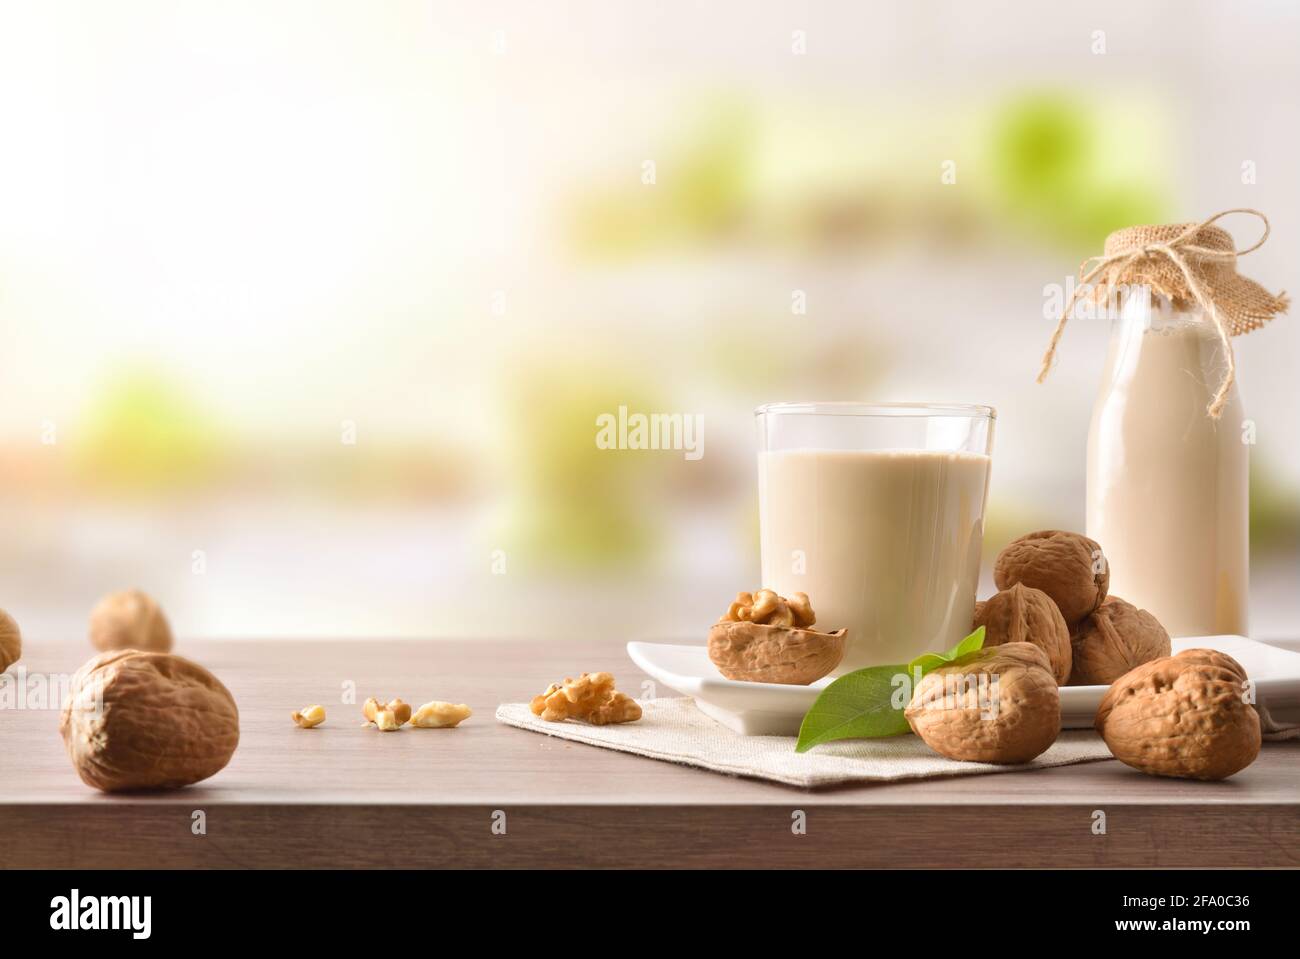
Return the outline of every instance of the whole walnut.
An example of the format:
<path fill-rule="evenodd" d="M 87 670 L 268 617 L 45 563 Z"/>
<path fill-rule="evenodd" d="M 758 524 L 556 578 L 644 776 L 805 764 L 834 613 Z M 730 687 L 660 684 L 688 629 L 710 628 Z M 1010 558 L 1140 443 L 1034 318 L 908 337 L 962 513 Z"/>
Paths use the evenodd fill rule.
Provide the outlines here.
<path fill-rule="evenodd" d="M 1056 604 L 1042 591 L 1018 583 L 992 596 L 977 609 L 974 627 L 985 627 L 984 648 L 1019 642 L 1028 642 L 1040 648 L 1046 655 L 1050 669 L 1058 685 L 1064 685 L 1071 674 L 1072 658 L 1070 632 Z"/>
<path fill-rule="evenodd" d="M 169 623 L 156 601 L 142 591 L 133 589 L 109 594 L 101 599 L 92 612 L 90 620 L 90 641 L 97 650 L 134 649 L 157 652 L 168 652 L 172 648 L 173 638 Z"/>
<path fill-rule="evenodd" d="M 1026 534 L 1007 545 L 996 558 L 993 578 L 1000 591 L 1018 583 L 1040 590 L 1048 595 L 1057 605 L 1068 626 L 1072 628 L 1099 607 L 1106 597 L 1109 583 L 1109 570 L 1099 545 L 1091 539 L 1080 534 L 1055 530 L 1046 530 Z"/>
<path fill-rule="evenodd" d="M 59 726 L 69 757 L 83 782 L 102 791 L 180 787 L 206 779 L 226 766 L 239 743 L 239 719 L 237 705 L 227 688 L 206 668 L 173 654 L 118 649 L 96 655 L 74 674 Z"/>
<path fill-rule="evenodd" d="M 1261 748 L 1261 726 L 1257 711 L 1247 700 L 1246 673 L 1232 657 L 1210 649 L 1192 649 L 1140 665 L 1114 682 L 1101 701 L 1094 724 L 1115 758 L 1132 767 L 1152 775 L 1209 780 L 1222 780 L 1253 763 Z"/>
<path fill-rule="evenodd" d="M 1141 664 L 1171 654 L 1170 636 L 1153 615 L 1115 596 L 1109 596 L 1099 608 L 1076 627 L 1072 637 L 1073 664 L 1068 685 L 1108 685 Z"/>
<path fill-rule="evenodd" d="M 1050 747 L 1059 734 L 1061 719 L 1059 690 L 1044 651 L 1031 643 L 1015 642 L 976 651 L 928 673 L 920 681 L 904 713 L 913 731 L 932 749 L 951 759 L 992 763 L 1027 763 Z"/>
<path fill-rule="evenodd" d="M 0 610 L 0 673 L 19 660 L 21 653 L 21 632 L 15 620 L 5 610 Z"/>

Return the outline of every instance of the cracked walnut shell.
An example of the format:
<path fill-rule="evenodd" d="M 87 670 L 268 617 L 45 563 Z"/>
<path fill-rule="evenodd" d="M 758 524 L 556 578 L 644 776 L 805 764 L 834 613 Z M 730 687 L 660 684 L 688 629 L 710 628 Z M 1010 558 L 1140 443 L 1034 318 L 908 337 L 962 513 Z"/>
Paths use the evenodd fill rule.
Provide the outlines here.
<path fill-rule="evenodd" d="M 711 628 L 708 637 L 708 655 L 723 676 L 730 680 L 797 685 L 807 685 L 827 675 L 838 666 L 844 655 L 846 630 L 826 633 L 813 630 L 748 622 L 721 621 Z"/>
<path fill-rule="evenodd" d="M 984 626 L 986 631 L 983 647 L 988 648 L 1015 642 L 1029 642 L 1043 650 L 1058 686 L 1064 685 L 1070 676 L 1072 661 L 1070 632 L 1056 604 L 1043 592 L 1018 583 L 996 594 L 977 608 L 973 627 Z"/>
<path fill-rule="evenodd" d="M 1257 711 L 1247 700 L 1247 677 L 1242 667 L 1231 657 L 1210 649 L 1192 649 L 1140 665 L 1113 683 L 1101 702 L 1094 723 L 1115 758 L 1136 769 L 1152 775 L 1220 781 L 1247 767 L 1257 758 L 1261 745 L 1261 726 Z"/>
<path fill-rule="evenodd" d="M 196 663 L 168 653 L 116 649 L 88 660 L 73 676 L 69 696 L 63 708 L 59 727 L 69 756 L 83 782 L 103 791 L 155 788 L 176 788 L 204 780 L 226 767 L 240 740 L 238 709 L 229 691 L 212 673 Z"/>
<path fill-rule="evenodd" d="M 5 610 L 0 610 L 0 672 L 4 671 L 20 658 L 22 649 L 21 632 L 15 620 Z"/>
<path fill-rule="evenodd" d="M 92 611 L 90 621 L 90 641 L 95 648 L 102 651 L 122 649 L 134 649 L 158 652 L 169 652 L 174 644 L 170 626 L 158 603 L 142 591 L 133 589 L 109 594 L 101 599 Z"/>
<path fill-rule="evenodd" d="M 1142 664 L 1171 654 L 1171 642 L 1168 633 L 1152 614 L 1117 597 L 1111 596 L 1077 627 L 1072 637 L 1073 665 L 1069 685 L 1108 685 Z"/>
<path fill-rule="evenodd" d="M 1054 530 L 1045 530 L 1028 534 L 1012 541 L 998 554 L 994 569 L 994 581 L 1000 591 L 1018 583 L 1043 591 L 1056 603 L 1068 626 L 1072 628 L 1099 607 L 1106 597 L 1109 584 L 1109 570 L 1099 544 L 1082 534 Z"/>

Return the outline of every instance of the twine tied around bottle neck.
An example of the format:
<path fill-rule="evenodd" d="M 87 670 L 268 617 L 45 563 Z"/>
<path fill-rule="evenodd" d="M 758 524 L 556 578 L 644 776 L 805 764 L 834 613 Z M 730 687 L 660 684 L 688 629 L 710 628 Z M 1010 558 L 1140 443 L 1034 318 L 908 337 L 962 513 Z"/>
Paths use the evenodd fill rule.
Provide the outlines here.
<path fill-rule="evenodd" d="M 1219 419 L 1236 378 L 1235 359 L 1230 338 L 1258 328 L 1290 306 L 1285 293 L 1271 295 L 1259 284 L 1236 273 L 1236 259 L 1260 248 L 1271 233 L 1267 217 L 1256 209 L 1238 208 L 1222 211 L 1198 223 L 1127 227 L 1109 235 L 1102 255 L 1085 259 L 1079 270 L 1079 283 L 1062 311 L 1042 361 L 1036 382 L 1042 383 L 1050 371 L 1064 328 L 1076 304 L 1087 295 L 1096 298 L 1122 284 L 1143 285 L 1167 298 L 1180 308 L 1196 303 L 1206 312 L 1223 346 L 1226 371 L 1207 409 L 1210 418 Z M 1264 233 L 1254 245 L 1237 251 L 1229 232 L 1212 224 L 1235 212 L 1256 216 L 1264 223 Z"/>

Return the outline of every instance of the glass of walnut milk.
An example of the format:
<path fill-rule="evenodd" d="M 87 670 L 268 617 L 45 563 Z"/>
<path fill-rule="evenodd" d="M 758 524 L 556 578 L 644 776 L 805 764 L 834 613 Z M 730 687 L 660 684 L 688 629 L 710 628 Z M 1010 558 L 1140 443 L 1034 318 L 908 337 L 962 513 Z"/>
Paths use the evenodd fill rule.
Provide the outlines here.
<path fill-rule="evenodd" d="M 762 585 L 786 596 L 799 591 L 808 594 L 820 629 L 847 628 L 846 652 L 835 676 L 867 666 L 905 663 L 919 654 L 949 648 L 969 633 L 978 582 L 995 412 L 987 406 L 910 404 L 776 403 L 757 409 Z"/>

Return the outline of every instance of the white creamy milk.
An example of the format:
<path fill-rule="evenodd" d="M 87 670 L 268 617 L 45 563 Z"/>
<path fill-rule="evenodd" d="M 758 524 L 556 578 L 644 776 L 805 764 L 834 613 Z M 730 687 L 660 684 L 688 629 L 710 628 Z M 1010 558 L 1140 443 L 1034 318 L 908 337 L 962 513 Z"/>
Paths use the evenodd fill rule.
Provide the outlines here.
<path fill-rule="evenodd" d="M 820 629 L 848 628 L 846 655 L 833 676 L 867 666 L 905 663 L 920 653 L 947 649 L 969 633 L 978 582 L 990 457 L 973 453 L 918 450 L 844 450 L 794 449 L 759 453 L 759 477 L 762 584 L 786 596 L 794 592 L 808 593 Z"/>
<path fill-rule="evenodd" d="M 1101 545 L 1111 571 L 1109 592 L 1150 611 L 1173 636 L 1245 634 L 1248 628 L 1248 447 L 1242 442 L 1243 408 L 1235 386 L 1218 421 L 1205 412 L 1225 369 L 1222 346 L 1211 322 L 1201 314 L 1152 311 L 1145 298 L 1133 297 L 1114 325 L 1100 394 L 1093 410 L 1088 449 L 1087 534 Z"/>

